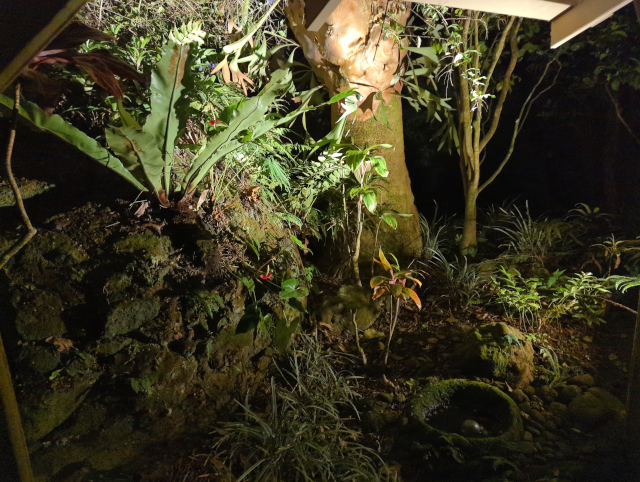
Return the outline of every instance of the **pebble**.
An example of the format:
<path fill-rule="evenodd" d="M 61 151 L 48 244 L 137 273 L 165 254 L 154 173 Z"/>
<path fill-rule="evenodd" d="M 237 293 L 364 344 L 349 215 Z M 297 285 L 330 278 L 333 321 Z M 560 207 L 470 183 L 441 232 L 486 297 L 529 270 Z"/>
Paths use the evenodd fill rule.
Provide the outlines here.
<path fill-rule="evenodd" d="M 438 338 L 429 338 L 428 337 L 427 342 L 430 344 L 434 345 L 438 343 Z"/>
<path fill-rule="evenodd" d="M 544 425 L 545 428 L 549 431 L 553 433 L 557 432 L 557 428 L 554 422 L 550 421 L 547 421 Z"/>
<path fill-rule="evenodd" d="M 587 374 L 581 374 L 573 377 L 568 380 L 567 383 L 573 385 L 592 387 L 595 386 L 595 380 L 591 375 Z"/>
<path fill-rule="evenodd" d="M 558 437 L 554 434 L 547 430 L 546 430 L 542 432 L 542 435 L 545 439 L 553 442 L 558 440 Z"/>
<path fill-rule="evenodd" d="M 524 393 L 530 396 L 533 395 L 535 395 L 536 392 L 534 388 L 530 386 L 528 386 L 523 389 L 523 391 Z"/>
<path fill-rule="evenodd" d="M 543 448 L 541 444 L 538 442 L 534 442 L 534 449 L 538 452 L 542 452 Z"/>
<path fill-rule="evenodd" d="M 535 409 L 532 409 L 529 414 L 533 420 L 541 424 L 543 424 L 546 422 L 546 418 L 542 415 L 542 413 Z"/>
<path fill-rule="evenodd" d="M 531 432 L 527 431 L 525 431 L 523 435 L 523 440 L 526 441 L 533 441 L 533 436 Z"/>
<path fill-rule="evenodd" d="M 561 414 L 565 414 L 567 411 L 567 405 L 557 402 L 553 402 L 549 405 L 548 410 L 554 414 L 558 415 Z"/>
<path fill-rule="evenodd" d="M 526 426 L 527 432 L 524 433 L 529 433 L 536 436 L 540 436 L 541 432 L 535 428 L 529 425 Z"/>
<path fill-rule="evenodd" d="M 518 404 L 526 403 L 529 402 L 529 397 L 520 389 L 515 389 L 510 394 L 511 398 Z"/>
<path fill-rule="evenodd" d="M 573 385 L 568 385 L 562 388 L 561 388 L 558 394 L 558 400 L 563 403 L 566 404 L 570 403 L 573 399 L 581 395 L 582 391 L 579 386 Z"/>

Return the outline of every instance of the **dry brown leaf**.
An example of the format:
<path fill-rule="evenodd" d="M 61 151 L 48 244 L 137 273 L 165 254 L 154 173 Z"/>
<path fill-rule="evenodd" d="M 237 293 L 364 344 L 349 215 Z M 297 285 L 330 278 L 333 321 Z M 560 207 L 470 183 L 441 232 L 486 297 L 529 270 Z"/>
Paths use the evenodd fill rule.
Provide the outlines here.
<path fill-rule="evenodd" d="M 73 347 L 73 343 L 71 340 L 57 337 L 48 337 L 45 341 L 52 343 L 56 348 L 59 353 L 66 351 Z"/>
<path fill-rule="evenodd" d="M 196 209 L 200 209 L 200 208 L 204 202 L 205 202 L 210 191 L 209 189 L 205 189 L 201 194 L 198 200 L 196 207 Z"/>
<path fill-rule="evenodd" d="M 150 201 L 143 201 L 140 205 L 138 209 L 135 211 L 134 215 L 139 218 L 140 217 L 144 214 L 146 210 L 150 203 L 148 202 Z"/>

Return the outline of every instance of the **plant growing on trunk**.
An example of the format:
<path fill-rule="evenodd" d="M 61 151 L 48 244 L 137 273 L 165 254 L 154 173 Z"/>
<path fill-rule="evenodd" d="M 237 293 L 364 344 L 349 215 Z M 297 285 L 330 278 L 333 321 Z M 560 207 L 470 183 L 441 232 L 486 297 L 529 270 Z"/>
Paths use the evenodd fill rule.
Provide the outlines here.
<path fill-rule="evenodd" d="M 514 71 L 518 62 L 527 51 L 536 51 L 537 47 L 530 42 L 520 49 L 520 37 L 532 38 L 538 29 L 527 24 L 526 31 L 522 32 L 523 20 L 515 17 L 506 17 L 478 12 L 457 10 L 450 19 L 446 36 L 439 45 L 443 61 L 439 75 L 452 78 L 457 110 L 455 117 L 446 112 L 447 119 L 437 135 L 442 138 L 441 147 L 448 141 L 457 148 L 465 198 L 465 214 L 463 231 L 459 246 L 462 255 L 474 255 L 477 250 L 477 201 L 480 193 L 490 185 L 500 173 L 511 157 L 515 146 L 515 142 L 530 112 L 533 102 L 554 85 L 557 77 L 540 92 L 535 94 L 554 64 L 560 66 L 557 55 L 547 62 L 538 81 L 523 104 L 516 119 L 513 134 L 506 154 L 490 176 L 482 180 L 481 168 L 485 162 L 487 146 L 494 136 L 500 123 L 506 99 L 516 79 Z M 506 66 L 500 67 L 501 60 L 507 60 Z"/>
<path fill-rule="evenodd" d="M 423 284 L 415 277 L 413 270 L 401 270 L 397 260 L 394 255 L 395 264 L 390 264 L 381 248 L 379 251 L 379 259 L 373 260 L 385 270 L 389 272 L 389 276 L 374 276 L 370 282 L 370 286 L 374 289 L 373 298 L 374 300 L 388 295 L 390 309 L 389 314 L 389 318 L 390 330 L 385 353 L 384 364 L 387 364 L 391 341 L 397 322 L 400 306 L 400 302 L 410 299 L 421 309 L 421 301 L 416 292 L 412 289 L 406 287 L 407 279 L 420 286 Z"/>
<path fill-rule="evenodd" d="M 402 89 L 403 84 L 401 80 L 408 43 L 401 35 L 411 10 L 404 2 L 369 0 L 344 0 L 317 31 L 308 31 L 308 21 L 305 17 L 305 1 L 293 0 L 287 4 L 286 11 L 290 26 L 311 66 L 314 74 L 327 88 L 331 95 L 351 89 L 357 89 L 360 95 L 356 112 L 350 117 L 347 136 L 353 144 L 361 146 L 385 143 L 393 145 L 394 149 L 383 152 L 389 172 L 389 188 L 382 196 L 382 202 L 395 211 L 413 215 L 398 222 L 397 232 L 387 231 L 380 233 L 381 244 L 402 256 L 419 256 L 421 249 L 421 235 L 418 215 L 405 162 L 401 103 L 398 94 Z M 367 256 L 374 256 L 373 235 L 364 238 L 362 247 Z M 334 125 L 341 114 L 342 105 L 333 105 L 332 118 Z"/>

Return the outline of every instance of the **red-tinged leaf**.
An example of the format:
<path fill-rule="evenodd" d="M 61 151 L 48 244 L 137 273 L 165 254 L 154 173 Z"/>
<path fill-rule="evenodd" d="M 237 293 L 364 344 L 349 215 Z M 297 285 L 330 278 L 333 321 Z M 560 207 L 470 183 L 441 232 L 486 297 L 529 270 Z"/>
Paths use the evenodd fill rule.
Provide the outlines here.
<path fill-rule="evenodd" d="M 389 281 L 389 278 L 382 276 L 374 276 L 370 281 L 370 288 L 374 288 L 381 285 L 382 284 L 387 281 Z"/>
<path fill-rule="evenodd" d="M 266 274 L 260 274 L 259 277 L 262 280 L 268 280 L 272 278 L 273 277 L 273 273 L 270 273 Z"/>
<path fill-rule="evenodd" d="M 374 291 L 374 293 L 372 299 L 375 300 L 385 295 L 388 291 L 387 287 L 381 287 L 383 288 L 377 287 L 376 287 Z"/>
<path fill-rule="evenodd" d="M 415 302 L 419 309 L 423 308 L 422 307 L 421 301 L 417 294 L 414 290 L 407 288 L 403 289 L 409 297 Z"/>
<path fill-rule="evenodd" d="M 22 92 L 25 98 L 35 103 L 48 114 L 51 115 L 58 103 L 63 91 L 62 85 L 58 80 L 50 78 L 45 74 L 39 71 L 31 69 L 24 69 L 19 77 L 22 87 Z"/>
<path fill-rule="evenodd" d="M 74 21 L 67 26 L 49 45 L 49 49 L 71 49 L 79 47 L 88 40 L 101 41 L 115 41 L 116 38 L 97 29 L 88 26 L 78 21 Z"/>

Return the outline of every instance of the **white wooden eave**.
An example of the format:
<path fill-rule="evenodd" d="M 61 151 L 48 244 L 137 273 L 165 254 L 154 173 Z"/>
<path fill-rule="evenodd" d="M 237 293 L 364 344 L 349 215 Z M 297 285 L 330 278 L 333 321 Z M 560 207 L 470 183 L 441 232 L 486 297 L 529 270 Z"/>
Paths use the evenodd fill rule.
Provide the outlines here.
<path fill-rule="evenodd" d="M 632 2 L 634 0 L 410 0 L 416 3 L 422 3 L 436 5 L 536 19 L 551 22 L 551 48 L 556 48 L 589 28 L 598 24 L 609 17 L 619 9 Z M 342 0 L 306 0 L 306 13 L 309 24 L 308 31 L 318 31 Z"/>

